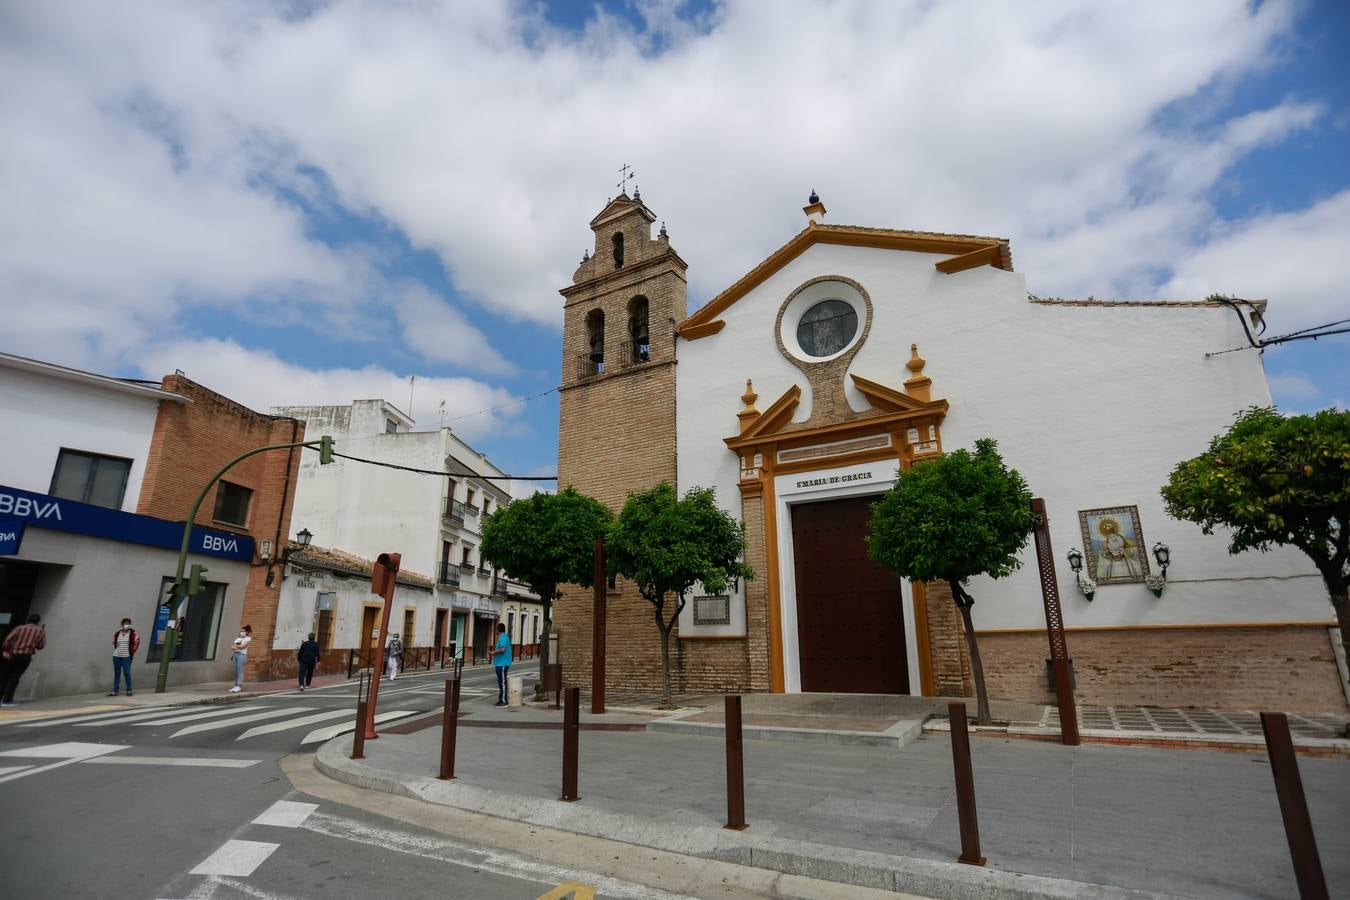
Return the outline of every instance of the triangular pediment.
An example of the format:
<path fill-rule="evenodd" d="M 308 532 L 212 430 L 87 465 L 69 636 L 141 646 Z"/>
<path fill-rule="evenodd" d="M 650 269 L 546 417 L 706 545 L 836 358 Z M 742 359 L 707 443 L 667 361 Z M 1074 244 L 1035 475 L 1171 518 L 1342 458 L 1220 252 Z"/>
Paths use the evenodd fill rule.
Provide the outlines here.
<path fill-rule="evenodd" d="M 868 228 L 853 226 L 811 224 L 686 320 L 679 327 L 679 335 L 690 340 L 708 336 L 719 330 L 712 326 L 728 308 L 778 271 L 816 244 L 832 244 L 938 254 L 946 257 L 934 263 L 938 271 L 950 274 L 985 265 L 1012 271 L 1010 246 L 1006 239 L 994 237 Z"/>
<path fill-rule="evenodd" d="M 601 223 L 621 216 L 622 214 L 636 212 L 640 214 L 650 223 L 655 221 L 656 217 L 640 199 L 630 198 L 626 193 L 622 193 L 617 197 L 613 198 L 602 211 L 590 221 L 590 227 L 594 228 Z"/>

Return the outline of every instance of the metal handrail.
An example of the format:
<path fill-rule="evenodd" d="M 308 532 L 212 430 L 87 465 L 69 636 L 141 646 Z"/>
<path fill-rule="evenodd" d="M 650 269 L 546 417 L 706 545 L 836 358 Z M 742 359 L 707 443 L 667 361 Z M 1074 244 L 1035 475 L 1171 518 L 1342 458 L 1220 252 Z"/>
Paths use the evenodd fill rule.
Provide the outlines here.
<path fill-rule="evenodd" d="M 456 587 L 460 586 L 460 565 L 447 561 L 442 561 L 438 580 L 438 584 Z"/>

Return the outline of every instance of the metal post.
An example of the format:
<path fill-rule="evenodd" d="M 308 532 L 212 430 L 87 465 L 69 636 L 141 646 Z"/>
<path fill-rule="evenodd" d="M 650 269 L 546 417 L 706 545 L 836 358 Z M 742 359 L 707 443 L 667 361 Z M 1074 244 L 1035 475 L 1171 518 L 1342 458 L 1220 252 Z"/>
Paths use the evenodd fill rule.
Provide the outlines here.
<path fill-rule="evenodd" d="M 358 687 L 356 713 L 351 759 L 364 759 L 365 726 L 368 707 L 368 687 L 367 676 L 363 671 L 358 678 Z"/>
<path fill-rule="evenodd" d="M 364 739 L 377 739 L 374 720 L 376 712 L 384 648 L 386 644 L 396 580 L 401 561 L 401 554 L 397 553 L 380 554 L 373 568 L 372 579 L 372 592 L 382 597 L 383 603 L 380 631 L 372 662 L 373 676 L 371 680 Z"/>
<path fill-rule="evenodd" d="M 454 769 L 457 734 L 457 721 L 459 709 L 460 683 L 457 676 L 446 680 L 440 767 L 438 778 L 442 780 L 455 779 Z"/>
<path fill-rule="evenodd" d="M 592 683 L 592 714 L 601 714 L 605 713 L 606 613 L 606 583 L 605 540 L 602 536 L 595 539 L 594 564 Z"/>
<path fill-rule="evenodd" d="M 981 855 L 965 703 L 949 703 L 949 716 L 962 852 L 958 858 L 959 862 L 973 865 L 984 866 L 988 860 Z"/>
<path fill-rule="evenodd" d="M 1034 534 L 1038 568 L 1042 590 L 1060 723 L 1062 745 L 1079 746 L 1080 741 L 1073 688 L 1071 667 L 1065 633 L 1045 504 L 1043 498 L 1032 498 L 1031 508 L 1035 517 Z"/>
<path fill-rule="evenodd" d="M 743 830 L 749 827 L 745 819 L 741 699 L 740 695 L 727 695 L 724 699 L 724 716 L 726 751 L 727 805 L 728 811 L 726 829 Z"/>
<path fill-rule="evenodd" d="M 564 713 L 563 736 L 563 767 L 561 800 L 569 802 L 578 800 L 579 711 L 580 688 L 573 687 L 566 690 L 566 701 Z"/>
<path fill-rule="evenodd" d="M 1273 777 L 1300 896 L 1304 900 L 1326 900 L 1329 895 L 1317 848 L 1286 715 L 1282 713 L 1262 712 L 1260 716 Z"/>

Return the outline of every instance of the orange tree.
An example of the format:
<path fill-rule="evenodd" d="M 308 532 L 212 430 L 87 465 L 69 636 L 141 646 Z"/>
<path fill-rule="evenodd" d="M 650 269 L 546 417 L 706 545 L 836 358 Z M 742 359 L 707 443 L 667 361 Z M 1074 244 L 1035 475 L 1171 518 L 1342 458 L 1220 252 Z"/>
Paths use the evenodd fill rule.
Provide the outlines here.
<path fill-rule="evenodd" d="M 1350 568 L 1350 411 L 1332 408 L 1309 415 L 1282 416 L 1271 407 L 1256 407 L 1243 412 L 1228 430 L 1212 439 L 1207 452 L 1178 464 L 1161 492 L 1169 515 L 1198 524 L 1206 535 L 1221 525 L 1229 530 L 1231 555 L 1251 549 L 1267 551 L 1273 546 L 1293 546 L 1309 557 L 1321 576 L 1338 619 L 1342 642 L 1350 652 L 1350 603 L 1347 599 Z"/>
<path fill-rule="evenodd" d="M 964 587 L 968 579 L 985 574 L 996 579 L 1007 576 L 1022 565 L 1017 555 L 1027 543 L 1035 522 L 1030 506 L 1031 495 L 1021 474 L 1005 465 L 993 439 L 976 440 L 974 453 L 962 449 L 920 462 L 900 472 L 894 486 L 874 505 L 867 542 L 870 556 L 902 577 L 918 581 L 946 581 L 962 618 L 977 698 L 977 724 L 990 723 L 988 696 L 971 611 L 975 600 Z"/>

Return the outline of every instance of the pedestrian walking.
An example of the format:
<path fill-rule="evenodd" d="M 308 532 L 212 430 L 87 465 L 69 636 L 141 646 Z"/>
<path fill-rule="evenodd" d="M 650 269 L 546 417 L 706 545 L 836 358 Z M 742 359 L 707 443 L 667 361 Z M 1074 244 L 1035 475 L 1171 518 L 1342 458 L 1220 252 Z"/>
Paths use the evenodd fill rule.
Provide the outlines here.
<path fill-rule="evenodd" d="M 315 668 L 321 656 L 321 649 L 313 633 L 309 633 L 307 640 L 300 645 L 297 655 L 299 667 L 299 688 L 302 692 L 311 686 Z"/>
<path fill-rule="evenodd" d="M 398 633 L 393 633 L 386 648 L 386 664 L 388 675 L 391 680 L 397 677 L 401 664 L 401 658 L 405 649 Z"/>
<path fill-rule="evenodd" d="M 495 706 L 504 707 L 508 705 L 507 696 L 507 681 L 509 669 L 512 663 L 512 646 L 505 624 L 498 624 L 497 629 L 499 635 L 493 653 L 493 662 L 498 684 L 498 700 Z"/>
<path fill-rule="evenodd" d="M 46 647 L 45 629 L 40 625 L 40 615 L 30 613 L 26 624 L 16 627 L 8 634 L 0 648 L 0 706 L 13 706 L 15 693 L 22 676 L 29 666 L 35 653 Z"/>
<path fill-rule="evenodd" d="M 234 680 L 234 685 L 229 692 L 241 692 L 248 655 L 248 647 L 251 642 L 251 626 L 245 624 L 241 629 L 239 635 L 233 642 L 231 660 L 233 666 Z"/>
<path fill-rule="evenodd" d="M 113 647 L 114 684 L 113 691 L 107 696 L 119 696 L 121 681 L 125 680 L 126 696 L 133 696 L 132 683 L 132 661 L 140 645 L 140 639 L 129 618 L 123 618 L 119 629 L 114 633 L 112 641 Z"/>

